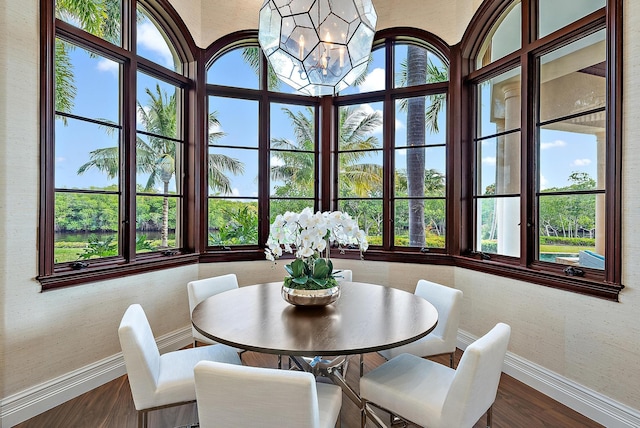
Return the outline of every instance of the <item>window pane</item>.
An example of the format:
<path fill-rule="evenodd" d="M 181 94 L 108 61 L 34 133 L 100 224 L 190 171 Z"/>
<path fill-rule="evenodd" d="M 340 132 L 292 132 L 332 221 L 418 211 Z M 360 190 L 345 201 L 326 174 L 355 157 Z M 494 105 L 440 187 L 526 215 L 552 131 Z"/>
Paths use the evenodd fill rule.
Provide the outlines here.
<path fill-rule="evenodd" d="M 229 146 L 246 147 L 258 147 L 258 102 L 254 101 L 220 97 L 209 97 L 209 144 Z"/>
<path fill-rule="evenodd" d="M 143 73 L 137 72 L 137 130 L 146 132 L 161 136 L 172 138 L 180 138 L 181 132 L 178 126 L 179 110 L 181 102 L 181 91 L 179 88 Z"/>
<path fill-rule="evenodd" d="M 418 148 L 397 149 L 395 152 L 395 197 L 411 196 L 415 197 L 432 196 L 445 196 L 446 147 L 434 147 L 426 148 L 422 147 Z M 420 158 L 424 158 L 424 163 L 417 162 Z M 421 181 L 424 185 L 420 186 Z"/>
<path fill-rule="evenodd" d="M 162 250 L 170 248 L 176 248 L 176 233 L 178 221 L 179 205 L 179 198 L 171 197 L 138 195 L 136 199 L 136 252 L 139 253 Z"/>
<path fill-rule="evenodd" d="M 395 87 L 406 87 L 420 85 L 430 83 L 444 82 L 448 80 L 448 68 L 439 57 L 425 47 L 409 44 L 394 44 L 395 76 Z"/>
<path fill-rule="evenodd" d="M 270 112 L 271 116 L 270 125 L 271 130 L 270 145 L 271 149 L 314 151 L 316 147 L 315 136 L 315 119 L 314 108 L 311 106 L 304 106 L 272 103 Z"/>
<path fill-rule="evenodd" d="M 236 149 L 209 147 L 209 153 L 208 172 L 209 196 L 233 196 L 254 197 L 258 197 L 258 151 L 254 149 Z"/>
<path fill-rule="evenodd" d="M 55 196 L 55 231 L 54 262 L 59 263 L 104 257 L 115 256 L 119 254 L 118 237 L 119 215 L 118 204 L 118 195 L 57 192 Z"/>
<path fill-rule="evenodd" d="M 314 208 L 314 200 L 305 199 L 270 199 L 270 225 L 274 221 L 277 215 L 282 214 L 288 211 L 295 212 L 301 212 L 304 208 L 309 207 L 313 210 Z"/>
<path fill-rule="evenodd" d="M 208 206 L 209 229 L 208 232 L 208 243 L 213 246 L 258 245 L 258 204 L 257 200 L 248 199 L 232 200 L 218 199 L 210 198 Z"/>
<path fill-rule="evenodd" d="M 478 69 L 511 53 L 521 48 L 521 4 L 519 0 L 513 2 L 503 13 L 490 30 L 480 50 L 476 59 L 476 68 Z"/>
<path fill-rule="evenodd" d="M 476 199 L 476 217 L 477 221 L 476 230 L 476 251 L 518 257 L 520 256 L 520 197 L 506 197 L 504 198 L 488 198 Z"/>
<path fill-rule="evenodd" d="M 175 161 L 180 158 L 181 144 L 175 142 L 170 140 L 138 134 L 137 139 L 136 161 L 138 173 L 136 177 L 136 182 L 138 187 L 138 191 L 166 194 L 172 194 L 181 193 L 181 189 L 177 188 L 176 177 L 180 175 L 175 166 L 182 164 Z"/>
<path fill-rule="evenodd" d="M 477 142 L 476 165 L 477 165 L 476 178 L 477 187 L 476 190 L 476 195 L 497 195 L 520 194 L 520 132 L 515 132 L 510 134 L 484 140 Z"/>
<path fill-rule="evenodd" d="M 445 224 L 446 218 L 445 203 L 444 199 L 431 200 L 417 199 L 415 200 L 396 200 L 395 205 L 394 234 L 395 232 L 394 245 L 399 246 L 404 246 L 434 248 L 445 248 Z M 417 219 L 420 227 L 415 228 L 418 230 L 422 228 L 423 234 L 417 233 L 412 237 L 411 217 L 409 213 L 423 211 L 422 219 L 422 223 Z"/>
<path fill-rule="evenodd" d="M 118 190 L 120 169 L 119 129 L 70 118 L 66 119 L 66 126 L 61 117 L 57 116 L 55 131 L 55 187 L 59 189 L 63 188 L 72 189 L 103 189 L 110 186 L 116 191 Z"/>
<path fill-rule="evenodd" d="M 521 120 L 521 110 L 520 91 L 521 71 L 520 66 L 496 77 L 481 83 L 478 87 L 478 115 L 477 122 L 478 132 L 478 137 L 488 136 L 511 130 L 520 128 Z"/>
<path fill-rule="evenodd" d="M 111 60 L 56 38 L 55 85 L 55 107 L 58 112 L 68 113 L 117 125 L 120 121 L 120 78 L 121 68 L 120 64 Z"/>
<path fill-rule="evenodd" d="M 315 154 L 311 153 L 288 151 L 271 151 L 270 166 L 271 179 L 270 186 L 270 193 L 272 196 L 285 197 L 314 197 L 316 176 L 315 175 Z"/>
<path fill-rule="evenodd" d="M 606 36 L 605 31 L 601 30 L 555 51 L 540 57 L 540 122 L 599 108 L 604 109 L 606 101 Z M 576 122 L 576 128 L 587 128 L 593 118 L 587 117 L 582 119 L 582 123 Z"/>
<path fill-rule="evenodd" d="M 356 219 L 359 226 L 367 234 L 367 240 L 370 245 L 382 245 L 383 216 L 382 207 L 382 200 L 338 200 L 338 209 L 349 214 L 352 218 Z"/>
<path fill-rule="evenodd" d="M 339 108 L 339 137 L 338 146 L 339 150 L 366 150 L 380 148 L 382 140 L 382 125 L 383 109 L 381 101 L 374 103 L 342 107 Z"/>
<path fill-rule="evenodd" d="M 94 0 L 77 0 L 73 1 L 54 1 L 56 9 L 55 14 L 57 18 L 66 22 L 118 46 L 121 46 L 121 0 L 96 1 Z"/>
<path fill-rule="evenodd" d="M 207 83 L 212 84 L 252 89 L 259 89 L 259 78 L 258 74 L 260 61 L 262 54 L 260 47 L 246 47 L 234 49 L 225 53 L 214 61 L 207 71 Z"/>
<path fill-rule="evenodd" d="M 354 84 L 340 91 L 340 95 L 345 95 L 369 92 L 384 90 L 385 88 L 385 50 L 383 46 L 379 48 L 373 49 L 370 55 L 370 61 L 363 75 L 354 82 Z"/>
<path fill-rule="evenodd" d="M 539 260 L 564 264 L 600 269 L 604 269 L 604 235 L 605 223 L 604 194 L 576 194 L 572 195 L 547 195 L 539 197 Z"/>
<path fill-rule="evenodd" d="M 539 15 L 538 32 L 540 38 L 545 36 L 605 6 L 606 0 L 582 0 L 578 1 L 572 0 L 539 0 Z"/>
<path fill-rule="evenodd" d="M 364 151 L 340 153 L 338 157 L 339 167 L 338 179 L 339 183 L 339 197 L 382 197 L 382 191 L 383 176 L 382 167 L 383 163 L 382 156 L 382 151 Z"/>
<path fill-rule="evenodd" d="M 138 12 L 136 22 L 136 28 L 137 54 L 153 62 L 168 68 L 179 73 L 182 73 L 182 64 L 169 38 L 151 15 L 138 3 Z"/>
<path fill-rule="evenodd" d="M 446 104 L 447 100 L 445 94 L 438 94 L 429 96 L 398 99 L 396 102 L 395 147 L 425 145 L 446 144 L 446 116 L 447 109 Z"/>
<path fill-rule="evenodd" d="M 540 135 L 539 187 L 541 191 L 588 190 L 605 188 L 605 173 L 606 169 L 605 158 L 605 133 L 604 122 L 601 128 L 591 128 L 592 133 L 584 132 L 577 126 L 573 120 L 562 122 L 556 122 L 541 128 Z M 575 128 L 578 132 L 567 131 Z M 604 118 L 604 111 L 601 116 Z"/>

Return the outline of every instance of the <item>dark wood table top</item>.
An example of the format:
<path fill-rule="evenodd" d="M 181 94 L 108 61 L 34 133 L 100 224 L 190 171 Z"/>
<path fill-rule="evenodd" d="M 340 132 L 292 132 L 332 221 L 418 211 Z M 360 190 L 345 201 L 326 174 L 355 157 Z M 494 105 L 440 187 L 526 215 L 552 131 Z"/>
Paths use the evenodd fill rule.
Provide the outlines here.
<path fill-rule="evenodd" d="M 346 281 L 342 283 L 341 296 L 336 303 L 323 307 L 296 307 L 285 302 L 281 296 L 282 282 L 268 283 L 242 287 L 215 295 L 198 304 L 192 313 L 192 322 L 195 328 L 204 335 L 218 342 L 243 349 L 274 354 L 310 356 L 315 355 L 345 355 L 372 352 L 409 343 L 426 335 L 436 327 L 438 317 L 437 310 L 427 301 L 411 293 L 389 287 Z"/>

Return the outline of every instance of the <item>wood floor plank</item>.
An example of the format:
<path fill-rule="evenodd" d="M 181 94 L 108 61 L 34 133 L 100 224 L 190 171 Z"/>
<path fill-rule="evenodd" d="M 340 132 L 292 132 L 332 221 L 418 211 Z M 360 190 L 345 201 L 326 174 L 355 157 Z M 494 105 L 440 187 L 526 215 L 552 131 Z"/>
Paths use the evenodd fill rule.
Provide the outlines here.
<path fill-rule="evenodd" d="M 16 426 L 16 428 L 135 428 L 137 424 L 137 417 L 127 377 L 125 375 Z M 602 426 L 503 373 L 493 411 L 493 428 L 598 428 Z M 197 423 L 197 406 L 193 404 L 151 412 L 149 416 L 149 426 L 153 428 L 166 428 L 183 427 Z M 359 409 L 344 395 L 341 413 L 342 428 L 360 428 Z M 264 367 L 277 367 L 277 356 L 250 352 L 242 353 L 243 364 Z M 347 373 L 347 381 L 357 392 L 359 378 L 358 357 L 354 356 Z M 365 354 L 365 373 L 385 362 L 379 354 Z M 484 416 L 473 428 L 486 428 L 486 418 Z M 447 356 L 432 358 L 443 364 L 448 364 Z M 456 354 L 456 365 L 463 353 L 459 350 Z M 283 356 L 283 366 L 287 367 L 287 358 Z"/>

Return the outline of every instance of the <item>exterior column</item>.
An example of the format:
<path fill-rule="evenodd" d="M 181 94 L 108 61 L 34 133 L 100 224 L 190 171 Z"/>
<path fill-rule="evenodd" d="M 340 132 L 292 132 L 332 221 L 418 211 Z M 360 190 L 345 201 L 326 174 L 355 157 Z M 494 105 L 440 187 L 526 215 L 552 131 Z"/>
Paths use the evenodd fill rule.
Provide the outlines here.
<path fill-rule="evenodd" d="M 514 133 L 503 136 L 498 143 L 496 170 L 496 189 L 498 194 L 520 194 L 520 164 L 521 160 L 520 147 L 520 133 Z M 498 254 L 520 257 L 520 197 L 497 198 L 497 211 L 498 221 L 497 242 Z M 508 130 L 520 127 L 521 120 L 520 115 L 521 107 L 520 82 L 503 86 L 505 112 L 504 129 Z"/>
<path fill-rule="evenodd" d="M 596 194 L 595 231 L 595 252 L 604 256 L 605 253 L 606 231 L 605 230 L 606 221 L 605 198 L 605 194 Z M 597 170 L 596 185 L 597 189 L 606 189 L 606 136 L 604 131 L 596 133 L 597 149 Z"/>

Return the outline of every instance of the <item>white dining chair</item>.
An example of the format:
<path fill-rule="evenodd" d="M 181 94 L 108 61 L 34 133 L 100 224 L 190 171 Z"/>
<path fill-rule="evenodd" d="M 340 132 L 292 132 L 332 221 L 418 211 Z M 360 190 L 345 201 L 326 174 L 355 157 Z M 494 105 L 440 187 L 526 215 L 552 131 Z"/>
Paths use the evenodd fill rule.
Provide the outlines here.
<path fill-rule="evenodd" d="M 315 377 L 309 372 L 233 365 L 207 361 L 202 361 L 194 367 L 198 411 L 200 428 L 226 427 L 247 428 L 276 428 L 285 427 L 308 428 L 324 428 L 339 427 L 342 401 L 342 389 L 336 385 L 324 383 L 316 383 Z"/>
<path fill-rule="evenodd" d="M 360 392 L 365 408 L 377 407 L 414 424 L 431 428 L 455 428 L 472 427 L 486 412 L 487 416 L 487 428 L 492 424 L 492 407 L 495 400 L 503 364 L 510 336 L 510 326 L 499 322 L 493 329 L 467 347 L 456 370 L 441 364 L 409 354 L 402 354 L 384 363 L 365 375 L 360 380 Z M 384 426 L 376 417 L 366 410 L 362 415 L 362 426 L 365 427 L 368 416 L 377 426 Z"/>
<path fill-rule="evenodd" d="M 222 292 L 238 288 L 238 282 L 235 274 L 227 274 L 225 275 L 212 277 L 204 279 L 192 281 L 187 284 L 188 297 L 189 301 L 190 314 L 193 313 L 194 308 L 201 302 L 207 298 Z M 194 348 L 198 342 L 209 344 L 215 344 L 216 342 L 197 331 L 193 325 L 191 326 L 194 342 Z"/>
<path fill-rule="evenodd" d="M 388 360 L 403 353 L 407 353 L 422 357 L 426 357 L 449 354 L 450 367 L 454 369 L 454 358 L 457 342 L 457 335 L 462 304 L 463 291 L 436 283 L 419 279 L 414 294 L 423 298 L 432 304 L 438 312 L 438 322 L 436 328 L 430 333 L 421 339 L 399 347 L 380 351 L 378 353 Z"/>
<path fill-rule="evenodd" d="M 134 403 L 138 416 L 138 427 L 146 427 L 148 412 L 157 409 L 185 404 L 195 401 L 196 397 L 193 370 L 195 365 L 202 360 L 218 361 L 231 364 L 241 364 L 240 358 L 233 348 L 221 344 L 191 348 L 160 354 L 152 331 L 143 308 L 138 304 L 132 304 L 126 311 L 119 326 L 118 333 Z"/>

